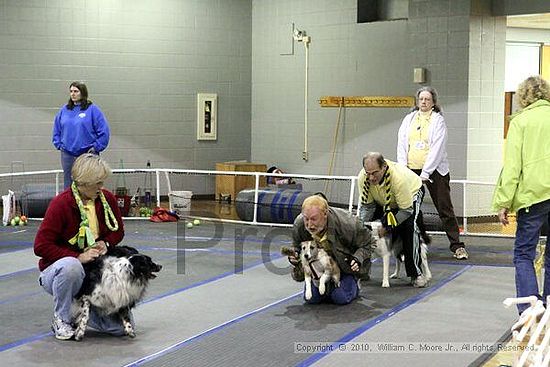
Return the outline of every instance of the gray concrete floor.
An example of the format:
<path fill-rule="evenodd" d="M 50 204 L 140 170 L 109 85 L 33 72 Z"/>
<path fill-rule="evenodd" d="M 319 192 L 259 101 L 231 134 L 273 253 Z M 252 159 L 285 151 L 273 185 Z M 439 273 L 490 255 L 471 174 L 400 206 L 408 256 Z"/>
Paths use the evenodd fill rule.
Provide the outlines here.
<path fill-rule="evenodd" d="M 514 295 L 514 279 L 511 265 L 512 241 L 508 239 L 465 238 L 471 256 L 469 261 L 458 262 L 451 257 L 445 237 L 435 235 L 429 256 L 434 277 L 429 288 L 416 290 L 404 280 L 393 280 L 390 289 L 380 289 L 381 266 L 378 260 L 373 265 L 372 280 L 363 283 L 360 298 L 348 306 L 320 305 L 304 305 L 301 294 L 303 284 L 291 280 L 286 260 L 279 255 L 279 248 L 290 241 L 288 229 L 209 223 L 188 230 L 183 223 L 153 223 L 141 221 L 127 221 L 125 243 L 151 256 L 165 267 L 158 278 L 152 281 L 145 300 L 135 310 L 137 338 L 113 337 L 89 331 L 82 342 L 55 340 L 49 329 L 52 312 L 52 298 L 38 286 L 37 260 L 32 251 L 32 244 L 39 222 L 33 222 L 27 227 L 0 227 L 0 366 L 139 366 L 297 366 L 319 365 L 324 366 L 462 366 L 479 364 L 485 354 L 471 350 L 429 351 L 415 349 L 399 350 L 411 344 L 416 348 L 422 343 L 431 348 L 444 345 L 490 346 L 503 337 L 516 317 L 515 311 L 503 308 L 502 299 Z M 328 353 L 319 347 L 343 345 L 350 349 Z M 317 349 L 300 350 L 305 344 Z"/>

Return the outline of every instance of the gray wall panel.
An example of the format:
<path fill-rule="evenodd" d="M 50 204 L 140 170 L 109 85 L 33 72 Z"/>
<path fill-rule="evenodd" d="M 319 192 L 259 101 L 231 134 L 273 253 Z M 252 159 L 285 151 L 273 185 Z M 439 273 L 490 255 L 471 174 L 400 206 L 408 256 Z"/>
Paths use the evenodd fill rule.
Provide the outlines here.
<path fill-rule="evenodd" d="M 104 155 L 116 168 L 121 157 L 126 167 L 144 167 L 148 159 L 157 167 L 192 168 L 213 168 L 215 162 L 231 159 L 250 159 L 251 27 L 252 0 L 228 0 L 136 2 L 130 8 L 125 1 L 17 1 L 0 0 L 0 119 L 4 128 L 0 144 L 0 172 L 9 172 L 12 161 L 24 161 L 26 169 L 59 169 L 59 154 L 51 144 L 51 131 L 55 114 L 68 98 L 68 84 L 74 80 L 83 80 L 88 86 L 91 99 L 100 106 L 110 123 L 113 137 Z M 196 96 L 198 92 L 218 93 L 218 114 L 220 123 L 217 141 L 204 143 L 196 140 Z M 16 138 L 29 137 L 15 146 L 10 143 Z"/>

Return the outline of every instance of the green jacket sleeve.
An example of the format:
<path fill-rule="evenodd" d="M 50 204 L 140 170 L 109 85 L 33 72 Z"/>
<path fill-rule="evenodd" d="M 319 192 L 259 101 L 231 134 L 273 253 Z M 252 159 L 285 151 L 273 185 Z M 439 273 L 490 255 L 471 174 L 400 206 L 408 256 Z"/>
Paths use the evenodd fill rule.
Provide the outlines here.
<path fill-rule="evenodd" d="M 505 157 L 504 165 L 497 183 L 493 197 L 492 208 L 495 212 L 503 208 L 512 209 L 513 200 L 516 193 L 522 172 L 522 164 L 523 132 L 520 126 L 518 119 L 514 119 L 510 126 L 507 137 L 504 157 Z"/>

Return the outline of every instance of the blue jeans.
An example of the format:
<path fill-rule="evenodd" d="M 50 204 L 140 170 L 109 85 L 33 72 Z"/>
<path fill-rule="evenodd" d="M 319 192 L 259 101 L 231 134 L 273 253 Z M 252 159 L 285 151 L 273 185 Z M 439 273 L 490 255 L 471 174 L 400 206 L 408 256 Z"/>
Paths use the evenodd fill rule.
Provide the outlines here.
<path fill-rule="evenodd" d="M 79 291 L 84 279 L 85 275 L 83 267 L 79 260 L 73 257 L 65 257 L 60 259 L 45 269 L 40 275 L 39 282 L 46 292 L 54 296 L 54 313 L 66 323 L 72 323 L 71 307 L 74 297 Z M 88 325 L 94 329 L 114 335 L 125 335 L 121 320 L 117 315 L 104 315 L 100 313 L 92 306 L 90 309 L 90 316 Z M 134 325 L 133 318 L 130 312 L 129 316 L 133 327 Z"/>
<path fill-rule="evenodd" d="M 71 185 L 72 181 L 71 173 L 72 167 L 77 157 L 70 154 L 62 150 L 61 151 L 61 163 L 63 171 L 64 177 L 64 189 L 68 188 Z"/>
<path fill-rule="evenodd" d="M 514 251 L 514 259 L 516 288 L 518 297 L 525 297 L 533 295 L 537 296 L 546 304 L 546 298 L 550 293 L 550 249 L 545 250 L 545 266 L 544 287 L 542 296 L 540 295 L 534 267 L 534 262 L 536 255 L 536 249 L 539 238 L 542 225 L 546 220 L 550 225 L 550 200 L 535 204 L 528 208 L 520 209 L 517 213 L 517 227 Z M 530 306 L 526 304 L 521 304 L 517 306 L 520 313 Z M 546 244 L 548 247 L 548 239 Z"/>
<path fill-rule="evenodd" d="M 320 295 L 318 287 L 312 282 L 312 298 L 309 300 L 305 300 L 305 285 L 304 288 L 304 300 L 309 304 L 317 304 L 324 301 L 342 305 L 348 304 L 358 296 L 359 291 L 356 278 L 353 275 L 341 273 L 340 287 L 334 288 L 333 286 L 327 287 L 328 292 L 323 295 Z"/>

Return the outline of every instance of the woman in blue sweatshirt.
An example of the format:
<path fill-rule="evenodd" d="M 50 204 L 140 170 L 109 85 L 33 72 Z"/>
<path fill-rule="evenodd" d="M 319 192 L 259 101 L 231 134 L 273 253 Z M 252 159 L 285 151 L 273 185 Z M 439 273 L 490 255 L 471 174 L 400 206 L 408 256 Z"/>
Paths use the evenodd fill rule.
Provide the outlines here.
<path fill-rule="evenodd" d="M 64 173 L 64 188 L 70 187 L 71 181 L 71 171 L 73 164 L 77 157 L 84 153 L 89 152 L 98 154 L 106 148 L 109 142 L 110 134 L 108 123 L 99 107 L 88 100 L 88 93 L 86 85 L 80 82 L 72 82 L 69 87 L 70 97 L 68 103 L 62 107 L 56 116 L 54 122 L 52 143 L 61 153 L 61 162 Z"/>

